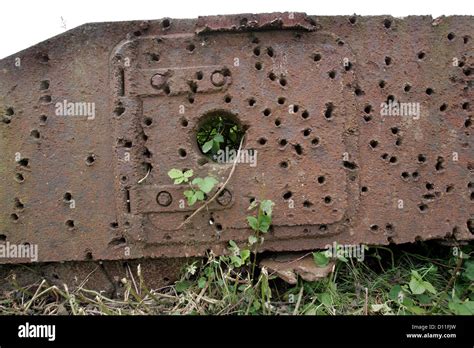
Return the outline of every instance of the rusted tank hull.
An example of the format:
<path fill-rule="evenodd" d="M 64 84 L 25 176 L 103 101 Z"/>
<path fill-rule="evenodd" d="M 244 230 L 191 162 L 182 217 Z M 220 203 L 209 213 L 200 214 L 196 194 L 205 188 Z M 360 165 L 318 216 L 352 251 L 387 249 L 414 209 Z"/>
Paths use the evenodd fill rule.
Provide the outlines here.
<path fill-rule="evenodd" d="M 38 262 L 200 256 L 210 249 L 221 254 L 230 239 L 244 243 L 252 232 L 246 225 L 247 208 L 252 197 L 270 199 L 275 202 L 273 226 L 260 250 L 287 251 L 321 248 L 334 241 L 347 244 L 388 244 L 449 237 L 464 241 L 473 239 L 474 198 L 473 193 L 474 158 L 472 130 L 472 82 L 474 18 L 459 16 L 437 18 L 417 16 L 398 19 L 387 17 L 321 17 L 295 13 L 206 17 L 193 20 L 166 19 L 154 21 L 86 24 L 0 61 L 0 233 L 3 243 L 38 245 Z M 181 204 L 184 189 L 173 185 L 166 173 L 172 168 L 191 168 L 199 176 L 212 175 L 224 183 L 233 163 L 221 164 L 206 160 L 196 143 L 196 132 L 204 116 L 215 111 L 231 114 L 246 130 L 243 148 L 257 150 L 256 165 L 238 163 L 227 188 L 229 196 L 225 204 L 214 202 L 186 226 L 178 228 L 194 209 Z M 6 256 L 1 263 L 24 263 L 32 260 Z M 166 203 L 157 196 L 165 191 Z"/>

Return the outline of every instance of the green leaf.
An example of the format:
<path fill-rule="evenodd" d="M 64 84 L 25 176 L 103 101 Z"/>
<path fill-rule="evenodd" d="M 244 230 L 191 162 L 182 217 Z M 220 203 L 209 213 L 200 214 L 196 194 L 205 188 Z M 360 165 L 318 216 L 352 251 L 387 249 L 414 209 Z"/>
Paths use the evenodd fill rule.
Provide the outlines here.
<path fill-rule="evenodd" d="M 176 291 L 179 293 L 181 293 L 188 289 L 191 285 L 191 282 L 187 280 L 181 280 L 183 281 L 178 281 L 175 286 Z"/>
<path fill-rule="evenodd" d="M 168 172 L 168 176 L 172 179 L 175 179 L 183 177 L 183 172 L 181 170 L 173 168 Z"/>
<path fill-rule="evenodd" d="M 256 243 L 257 241 L 257 237 L 253 235 L 252 235 L 248 237 L 248 241 L 250 245 L 252 245 Z"/>
<path fill-rule="evenodd" d="M 205 193 L 209 193 L 214 187 L 218 182 L 215 178 L 208 176 L 207 175 L 199 184 L 198 182 L 198 187 Z"/>
<path fill-rule="evenodd" d="M 249 259 L 250 255 L 250 250 L 246 249 L 242 250 L 241 249 L 240 256 L 241 258 L 243 263 L 245 263 L 246 260 Z"/>
<path fill-rule="evenodd" d="M 219 143 L 224 142 L 224 137 L 220 134 L 216 134 L 213 139 L 215 143 L 216 142 Z"/>
<path fill-rule="evenodd" d="M 256 208 L 258 205 L 259 204 L 257 200 L 253 200 L 248 208 L 248 210 L 252 210 Z"/>
<path fill-rule="evenodd" d="M 423 293 L 426 291 L 426 287 L 424 286 L 424 282 L 421 277 L 417 271 L 413 270 L 412 273 L 411 279 L 409 283 L 410 290 L 413 294 L 418 295 Z"/>
<path fill-rule="evenodd" d="M 266 215 L 261 215 L 259 218 L 259 222 L 258 223 L 260 232 L 267 233 L 269 229 L 271 222 L 271 217 Z"/>
<path fill-rule="evenodd" d="M 436 294 L 437 293 L 436 290 L 431 283 L 427 281 L 423 281 L 423 285 L 425 289 L 429 292 L 433 294 Z"/>
<path fill-rule="evenodd" d="M 202 151 L 205 153 L 209 152 L 213 146 L 214 142 L 212 139 L 210 140 L 205 143 L 204 144 L 202 148 Z"/>
<path fill-rule="evenodd" d="M 184 196 L 188 198 L 188 199 L 194 195 L 194 191 L 192 190 L 187 190 L 183 192 Z"/>
<path fill-rule="evenodd" d="M 201 178 L 197 177 L 192 180 L 192 185 L 196 185 L 200 186 L 198 185 L 204 180 Z"/>
<path fill-rule="evenodd" d="M 193 196 L 188 197 L 188 202 L 189 206 L 191 206 L 195 204 L 197 200 L 196 194 L 191 195 Z"/>
<path fill-rule="evenodd" d="M 198 190 L 198 191 L 195 192 L 195 195 L 196 199 L 201 201 L 204 200 L 204 194 L 203 192 Z"/>
<path fill-rule="evenodd" d="M 180 184 L 184 181 L 187 180 L 187 179 L 183 177 L 178 177 L 180 178 L 176 178 L 174 181 L 174 184 Z"/>
<path fill-rule="evenodd" d="M 257 231 L 258 227 L 257 228 L 258 223 L 257 218 L 253 216 L 248 216 L 247 219 L 249 226 L 255 231 Z"/>
<path fill-rule="evenodd" d="M 201 289 L 203 289 L 205 286 L 207 282 L 207 279 L 205 277 L 201 277 L 200 279 L 199 277 L 198 283 L 198 287 Z"/>
<path fill-rule="evenodd" d="M 332 298 L 330 294 L 326 292 L 322 293 L 320 293 L 318 297 L 321 303 L 326 306 L 328 307 L 332 306 L 333 300 L 332 302 Z"/>
<path fill-rule="evenodd" d="M 191 169 L 186 171 L 183 174 L 183 175 L 185 178 L 189 178 L 193 176 L 193 170 Z"/>
<path fill-rule="evenodd" d="M 234 242 L 236 241 L 230 240 L 229 243 L 230 247 L 236 249 L 238 249 L 238 245 Z"/>
<path fill-rule="evenodd" d="M 474 281 L 474 262 L 472 261 L 466 261 L 465 265 L 466 267 L 465 271 L 463 273 L 464 276 L 471 281 Z"/>
<path fill-rule="evenodd" d="M 450 301 L 448 304 L 449 309 L 451 309 L 455 314 L 460 315 L 474 315 L 474 302 L 469 300 L 462 302 L 458 299 L 457 298 L 455 299 Z"/>
<path fill-rule="evenodd" d="M 402 288 L 400 285 L 396 285 L 392 287 L 388 295 L 391 300 L 397 302 L 399 301 L 399 295 L 401 291 L 402 293 Z"/>
<path fill-rule="evenodd" d="M 315 262 L 317 266 L 323 267 L 328 265 L 329 261 L 329 259 L 324 252 L 314 252 L 313 255 L 314 262 Z"/>
<path fill-rule="evenodd" d="M 272 207 L 274 206 L 274 202 L 270 200 L 263 200 L 260 204 L 260 206 L 262 210 L 267 216 L 271 216 L 272 214 Z"/>

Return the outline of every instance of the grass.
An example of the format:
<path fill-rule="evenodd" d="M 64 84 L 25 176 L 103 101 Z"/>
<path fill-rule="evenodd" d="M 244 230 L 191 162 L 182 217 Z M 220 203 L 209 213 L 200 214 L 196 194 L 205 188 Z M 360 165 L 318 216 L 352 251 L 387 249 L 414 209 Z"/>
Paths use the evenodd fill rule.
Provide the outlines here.
<path fill-rule="evenodd" d="M 188 264 L 183 271 L 181 278 L 176 284 L 158 289 L 148 289 L 139 266 L 132 278 L 122 280 L 125 290 L 122 298 L 108 298 L 102 293 L 82 287 L 70 291 L 66 285 L 62 288 L 49 285 L 45 280 L 27 287 L 19 287 L 13 278 L 9 280 L 16 289 L 3 295 L 0 299 L 0 314 L 136 315 L 140 314 L 225 315 L 371 315 L 392 314 L 396 315 L 413 314 L 474 314 L 474 262 L 472 258 L 474 244 L 466 245 L 459 249 L 440 245 L 436 243 L 416 243 L 418 244 L 386 247 L 370 247 L 362 263 L 350 258 L 347 262 L 338 261 L 334 271 L 328 278 L 313 282 L 300 281 L 295 285 L 287 284 L 264 269 L 251 275 L 252 261 L 241 267 L 235 267 L 229 257 L 217 257 L 211 254 L 208 258 Z"/>

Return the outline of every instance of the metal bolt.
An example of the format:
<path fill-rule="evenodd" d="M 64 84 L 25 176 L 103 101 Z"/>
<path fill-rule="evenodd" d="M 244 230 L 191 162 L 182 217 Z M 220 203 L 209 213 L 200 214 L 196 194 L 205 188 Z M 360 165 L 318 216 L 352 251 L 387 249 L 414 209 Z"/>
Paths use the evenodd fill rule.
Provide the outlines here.
<path fill-rule="evenodd" d="M 166 81 L 166 76 L 162 74 L 158 73 L 151 78 L 151 84 L 154 88 L 161 89 L 164 85 Z"/>
<path fill-rule="evenodd" d="M 172 197 L 170 193 L 166 191 L 163 191 L 159 192 L 156 199 L 158 204 L 165 207 L 170 205 L 172 201 Z"/>
<path fill-rule="evenodd" d="M 225 84 L 225 77 L 222 72 L 218 71 L 216 71 L 212 73 L 211 77 L 211 81 L 214 86 L 219 87 Z"/>
<path fill-rule="evenodd" d="M 217 201 L 220 205 L 225 206 L 226 206 L 231 203 L 232 199 L 232 195 L 229 190 L 225 189 L 219 194 L 218 198 L 217 196 Z"/>

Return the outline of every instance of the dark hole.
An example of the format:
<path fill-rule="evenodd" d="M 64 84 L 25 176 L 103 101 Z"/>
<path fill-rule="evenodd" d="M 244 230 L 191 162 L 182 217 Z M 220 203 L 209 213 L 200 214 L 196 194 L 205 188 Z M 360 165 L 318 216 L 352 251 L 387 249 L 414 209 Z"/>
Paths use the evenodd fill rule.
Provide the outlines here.
<path fill-rule="evenodd" d="M 279 127 L 281 125 L 281 121 L 278 119 L 276 119 L 275 122 L 275 126 Z"/>
<path fill-rule="evenodd" d="M 361 187 L 361 191 L 364 193 L 368 192 L 368 188 L 366 186 L 362 186 L 364 187 Z"/>
<path fill-rule="evenodd" d="M 388 66 L 391 65 L 392 61 L 392 58 L 387 56 L 386 56 L 384 60 L 386 65 Z"/>
<path fill-rule="evenodd" d="M 290 191 L 288 191 L 284 193 L 283 198 L 286 200 L 290 199 L 292 196 L 292 192 Z"/>
<path fill-rule="evenodd" d="M 325 181 L 325 177 L 323 176 L 319 176 L 317 179 L 317 180 L 319 184 L 323 184 Z"/>
<path fill-rule="evenodd" d="M 269 116 L 271 114 L 271 110 L 268 108 L 266 108 L 263 112 L 264 116 Z"/>
<path fill-rule="evenodd" d="M 147 126 L 151 126 L 151 125 L 153 122 L 151 118 L 147 117 L 144 119 L 144 124 Z"/>
<path fill-rule="evenodd" d="M 309 112 L 306 110 L 304 110 L 301 115 L 301 116 L 303 119 L 307 119 L 309 116 Z"/>
<path fill-rule="evenodd" d="M 418 156 L 418 160 L 420 163 L 424 163 L 426 160 L 426 156 L 422 154 L 419 154 Z"/>
<path fill-rule="evenodd" d="M 328 71 L 328 76 L 332 79 L 334 79 L 336 75 L 336 72 L 334 71 L 330 71 L 329 73 Z"/>
<path fill-rule="evenodd" d="M 425 53 L 423 52 L 419 52 L 418 55 L 418 59 L 422 60 L 423 59 L 425 58 Z"/>
<path fill-rule="evenodd" d="M 301 145 L 300 144 L 296 144 L 295 146 L 294 144 L 294 148 L 296 152 L 298 155 L 302 155 L 303 153 L 303 149 Z"/>
<path fill-rule="evenodd" d="M 45 90 L 49 89 L 50 84 L 49 80 L 44 80 L 40 82 L 40 90 Z"/>
<path fill-rule="evenodd" d="M 181 150 L 180 148 L 178 152 L 180 156 L 181 157 L 183 158 L 186 157 L 187 153 L 186 150 L 181 148 Z"/>
<path fill-rule="evenodd" d="M 444 158 L 440 156 L 440 157 L 437 158 L 437 162 L 435 166 L 435 169 L 438 171 L 445 169 L 444 168 L 443 162 L 444 164 Z"/>
<path fill-rule="evenodd" d="M 287 144 L 287 140 L 285 139 L 281 139 L 279 143 L 281 147 L 282 146 L 286 146 Z"/>
<path fill-rule="evenodd" d="M 171 23 L 170 24 L 170 20 L 168 19 L 164 19 L 162 22 L 162 27 L 165 28 L 169 28 Z"/>
<path fill-rule="evenodd" d="M 434 92 L 435 91 L 431 88 L 427 88 L 425 92 L 426 92 L 427 95 L 432 95 Z"/>
<path fill-rule="evenodd" d="M 429 183 L 426 183 L 425 187 L 427 188 L 425 189 L 432 190 L 434 189 L 434 184 L 428 182 Z"/>
<path fill-rule="evenodd" d="M 326 204 L 330 204 L 332 202 L 332 198 L 330 196 L 326 196 L 325 198 L 324 196 L 324 203 Z"/>
<path fill-rule="evenodd" d="M 311 133 L 311 130 L 312 129 L 308 128 L 304 130 L 303 129 L 303 133 L 304 137 L 308 137 Z"/>
<path fill-rule="evenodd" d="M 67 220 L 65 223 L 67 227 L 72 228 L 74 228 L 75 224 L 73 220 Z"/>
<path fill-rule="evenodd" d="M 283 105 L 285 102 L 286 101 L 284 97 L 279 97 L 278 100 L 278 104 Z"/>
<path fill-rule="evenodd" d="M 365 105 L 364 112 L 368 114 L 370 113 L 372 109 L 371 105 L 367 105 L 366 107 Z"/>
<path fill-rule="evenodd" d="M 309 208 L 314 205 L 310 202 L 311 201 L 306 200 L 303 202 L 303 206 L 306 208 Z"/>
<path fill-rule="evenodd" d="M 195 45 L 191 43 L 191 44 L 188 45 L 187 48 L 188 51 L 193 52 L 195 49 Z"/>
<path fill-rule="evenodd" d="M 401 175 L 403 179 L 408 179 L 409 175 L 409 173 L 407 172 L 402 172 Z"/>
<path fill-rule="evenodd" d="M 255 47 L 253 51 L 253 52 L 255 56 L 259 56 L 261 52 L 260 53 L 260 49 L 259 47 Z"/>
<path fill-rule="evenodd" d="M 383 23 L 385 28 L 389 29 L 391 27 L 392 23 L 393 22 L 389 19 L 384 19 Z"/>
<path fill-rule="evenodd" d="M 455 37 L 455 34 L 451 32 L 447 35 L 448 40 L 452 41 Z"/>
<path fill-rule="evenodd" d="M 446 111 L 447 107 L 447 103 L 446 105 L 445 103 L 440 106 L 440 111 Z"/>
<path fill-rule="evenodd" d="M 18 164 L 23 167 L 27 167 L 29 164 L 29 160 L 28 158 L 24 158 L 20 160 L 19 159 Z"/>
<path fill-rule="evenodd" d="M 425 204 L 419 204 L 418 207 L 421 212 L 423 212 L 427 210 L 428 208 L 429 207 Z"/>
<path fill-rule="evenodd" d="M 66 192 L 63 197 L 65 199 L 63 200 L 67 202 L 71 201 L 72 198 L 72 194 L 70 192 Z"/>
<path fill-rule="evenodd" d="M 287 80 L 284 78 L 280 78 L 279 82 L 281 86 L 286 86 L 287 84 Z"/>
<path fill-rule="evenodd" d="M 226 95 L 224 100 L 226 103 L 230 103 L 232 101 L 232 97 L 228 95 Z"/>
<path fill-rule="evenodd" d="M 378 145 L 378 141 L 374 140 L 371 140 L 370 143 L 369 143 L 372 148 L 376 148 Z"/>
<path fill-rule="evenodd" d="M 404 91 L 407 92 L 409 92 L 411 89 L 411 85 L 410 84 L 406 84 L 404 87 Z"/>
<path fill-rule="evenodd" d="M 350 18 L 349 16 L 349 21 L 351 24 L 355 24 L 356 22 L 356 17 L 355 16 L 351 16 Z"/>
<path fill-rule="evenodd" d="M 320 61 L 322 57 L 321 54 L 317 53 L 313 55 L 313 60 L 316 62 Z"/>
<path fill-rule="evenodd" d="M 282 168 L 286 168 L 284 169 L 288 168 L 288 162 L 284 161 L 282 161 L 281 163 L 280 161 L 280 167 Z"/>
<path fill-rule="evenodd" d="M 382 81 L 379 81 L 379 86 L 380 88 L 384 88 L 386 86 L 386 82 L 384 80 L 380 80 Z"/>
<path fill-rule="evenodd" d="M 395 135 L 398 134 L 399 130 L 398 127 L 391 127 L 391 133 Z"/>
<path fill-rule="evenodd" d="M 260 145 L 265 145 L 267 141 L 265 138 L 260 138 L 258 141 Z"/>
<path fill-rule="evenodd" d="M 274 55 L 274 52 L 272 47 L 268 47 L 267 50 L 267 55 L 271 57 L 275 56 Z"/>
<path fill-rule="evenodd" d="M 331 119 L 332 117 L 332 115 L 334 107 L 332 103 L 327 103 L 326 105 L 326 109 L 324 113 L 325 118 L 327 119 Z"/>
<path fill-rule="evenodd" d="M 250 98 L 248 102 L 249 106 L 254 106 L 256 102 L 257 101 L 253 98 Z"/>
<path fill-rule="evenodd" d="M 262 63 L 258 62 L 255 63 L 255 68 L 258 70 L 262 70 Z"/>

